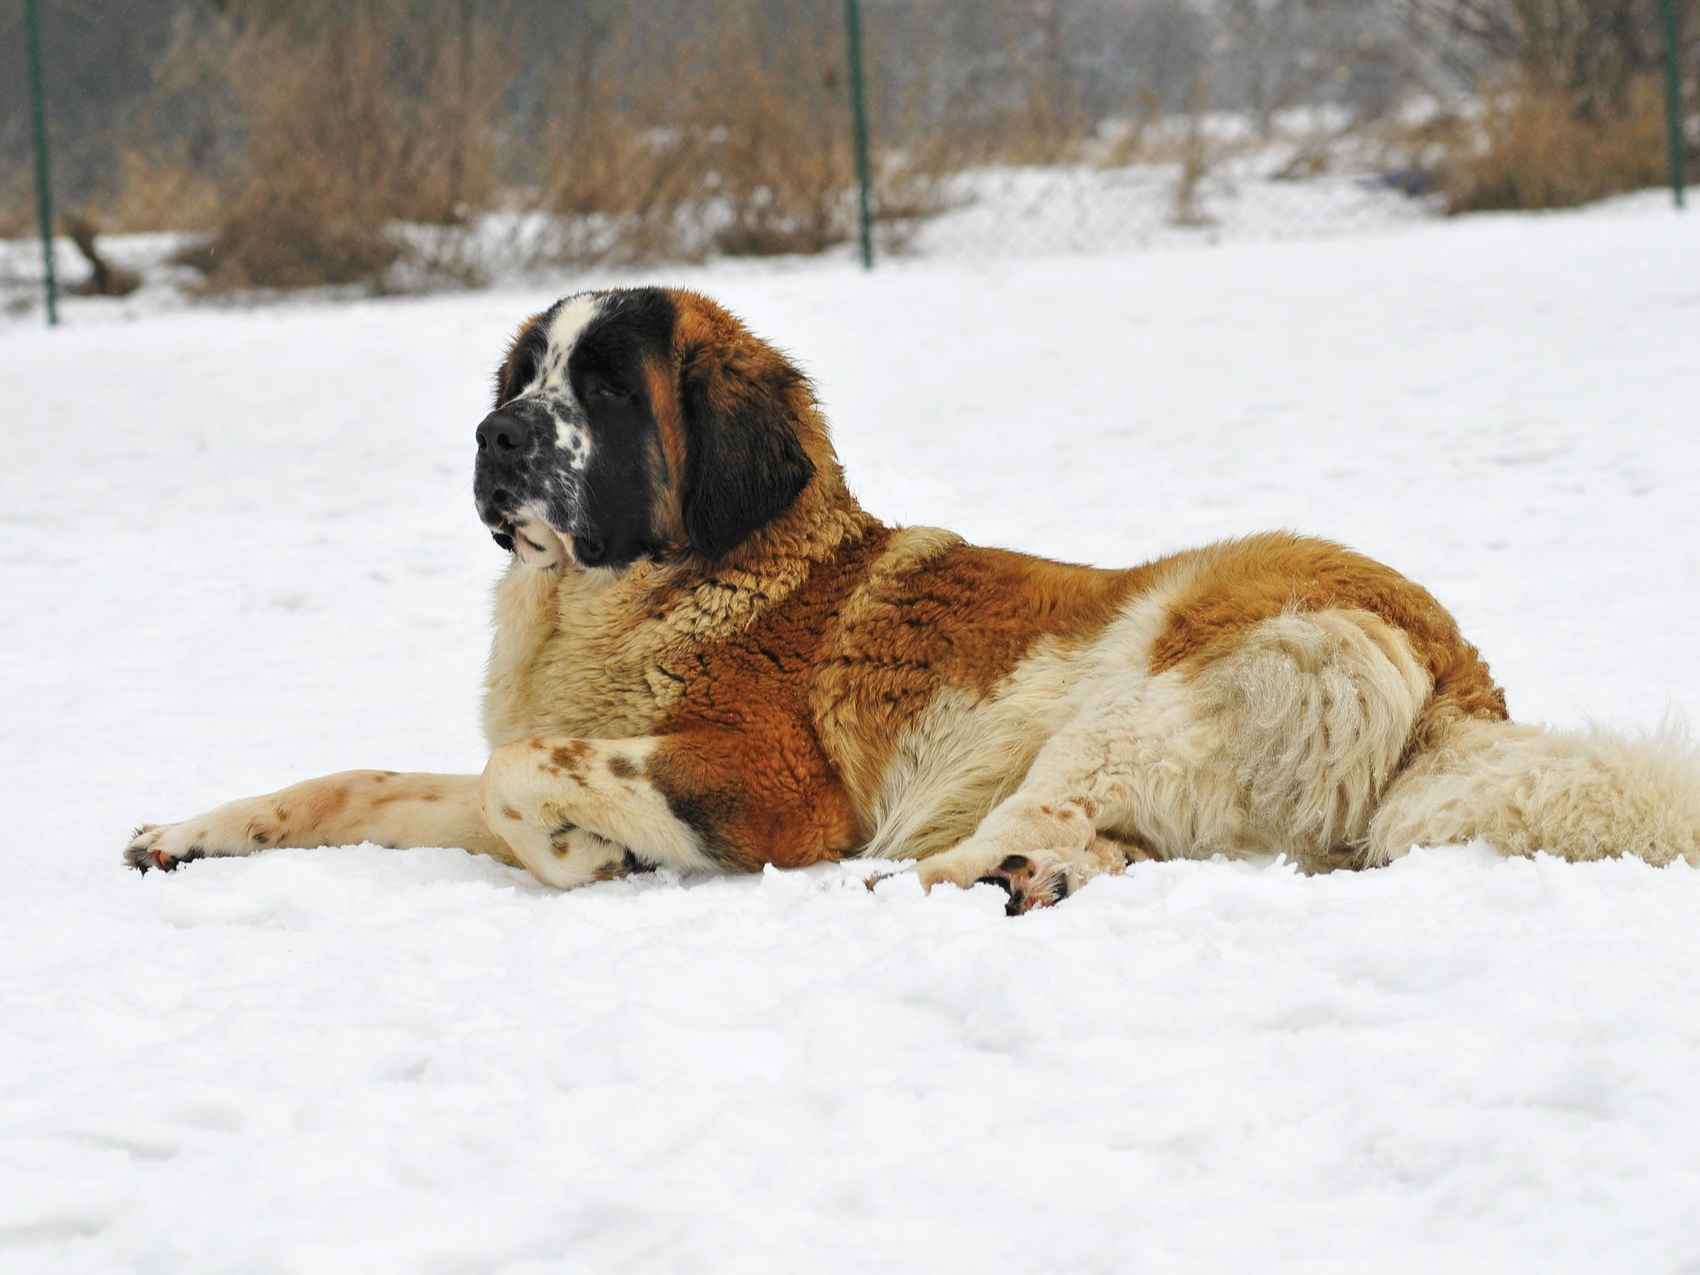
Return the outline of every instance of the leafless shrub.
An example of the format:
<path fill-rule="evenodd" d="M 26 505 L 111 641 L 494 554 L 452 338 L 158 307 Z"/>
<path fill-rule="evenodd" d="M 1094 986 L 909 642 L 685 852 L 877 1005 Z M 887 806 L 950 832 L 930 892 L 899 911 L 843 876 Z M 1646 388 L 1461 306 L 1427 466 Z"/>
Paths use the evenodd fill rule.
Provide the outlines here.
<path fill-rule="evenodd" d="M 389 229 L 392 222 L 454 223 L 492 202 L 496 191 L 494 152 L 487 135 L 502 88 L 498 59 L 490 56 L 468 0 L 458 0 L 455 22 L 419 21 L 400 0 L 361 0 L 346 4 L 316 4 L 280 20 L 269 20 L 262 5 L 239 17 L 224 64 L 248 128 L 241 153 L 220 193 L 216 231 L 201 257 L 209 288 L 280 287 L 359 282 L 379 287 L 407 248 Z"/>
<path fill-rule="evenodd" d="M 1659 185 L 1666 177 L 1666 158 L 1663 108 L 1658 83 L 1646 78 L 1626 88 L 1621 105 L 1604 116 L 1580 112 L 1574 97 L 1557 89 L 1524 84 L 1488 101 L 1478 129 L 1458 129 L 1454 151 L 1441 165 L 1440 179 L 1452 212 L 1569 207 L 1587 203 L 1612 194 Z"/>
<path fill-rule="evenodd" d="M 1619 192 L 1660 184 L 1666 177 L 1659 82 L 1663 56 L 1660 0 L 1405 0 L 1415 34 L 1440 48 L 1487 88 L 1479 93 L 1482 113 L 1453 117 L 1430 164 L 1453 211 L 1569 206 Z M 1691 66 L 1700 51 L 1700 0 L 1672 0 L 1683 58 Z"/>
<path fill-rule="evenodd" d="M 1189 92 L 1187 121 L 1180 149 L 1180 166 L 1174 191 L 1174 200 L 1171 222 L 1177 226 L 1203 227 L 1213 223 L 1203 206 L 1202 186 L 1210 171 L 1212 159 L 1210 142 L 1204 127 L 1205 116 L 1208 106 L 1208 94 L 1202 83 L 1196 80 Z"/>
<path fill-rule="evenodd" d="M 102 223 L 129 231 L 206 231 L 217 225 L 222 195 L 217 178 L 203 166 L 193 162 L 182 145 L 144 150 L 127 148 L 120 158 L 119 175 L 114 190 L 97 192 L 88 202 L 90 208 L 99 208 Z"/>
<path fill-rule="evenodd" d="M 23 173 L 18 171 L 5 180 L 0 180 L 0 238 L 14 238 L 27 234 L 36 221 L 33 187 L 31 180 Z"/>

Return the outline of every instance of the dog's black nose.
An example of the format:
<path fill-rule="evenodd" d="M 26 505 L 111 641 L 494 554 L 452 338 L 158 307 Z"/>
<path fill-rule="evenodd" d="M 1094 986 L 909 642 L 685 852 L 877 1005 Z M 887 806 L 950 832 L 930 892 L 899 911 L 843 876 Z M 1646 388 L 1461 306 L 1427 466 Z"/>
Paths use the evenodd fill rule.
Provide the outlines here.
<path fill-rule="evenodd" d="M 476 429 L 477 446 L 480 452 L 491 451 L 499 453 L 508 453 L 524 450 L 529 442 L 530 428 L 524 418 L 498 409 L 488 415 Z"/>

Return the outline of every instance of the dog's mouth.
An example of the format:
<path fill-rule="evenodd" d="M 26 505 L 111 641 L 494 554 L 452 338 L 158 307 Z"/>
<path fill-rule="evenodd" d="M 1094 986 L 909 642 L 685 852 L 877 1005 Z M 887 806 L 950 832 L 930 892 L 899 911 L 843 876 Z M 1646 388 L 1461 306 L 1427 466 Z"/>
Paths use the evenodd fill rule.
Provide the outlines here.
<path fill-rule="evenodd" d="M 587 530 L 572 532 L 556 527 L 536 504 L 522 504 L 504 489 L 496 489 L 481 509 L 481 516 L 494 541 L 504 552 L 535 556 L 548 556 L 551 552 L 550 546 L 539 541 L 538 534 L 542 532 L 557 538 L 573 558 L 583 565 L 598 565 L 605 556 L 605 546 L 600 537 Z"/>

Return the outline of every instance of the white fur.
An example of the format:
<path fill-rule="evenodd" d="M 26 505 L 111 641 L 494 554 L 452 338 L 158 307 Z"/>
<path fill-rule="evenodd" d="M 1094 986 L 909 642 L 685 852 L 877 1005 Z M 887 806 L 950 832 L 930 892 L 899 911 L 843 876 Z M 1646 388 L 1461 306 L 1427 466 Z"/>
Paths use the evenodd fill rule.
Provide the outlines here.
<path fill-rule="evenodd" d="M 479 807 L 487 824 L 499 833 L 522 863 L 540 881 L 558 888 L 572 888 L 596 880 L 598 871 L 620 862 L 627 846 L 641 853 L 646 861 L 687 871 L 715 869 L 695 831 L 675 817 L 665 798 L 641 775 L 657 741 L 652 738 L 599 741 L 545 738 L 505 744 L 493 751 L 479 785 Z M 579 758 L 569 767 L 556 766 L 551 755 L 558 745 L 576 748 Z M 622 780 L 608 764 L 616 755 L 625 759 L 637 773 Z"/>
<path fill-rule="evenodd" d="M 549 325 L 545 350 L 535 375 L 516 398 L 537 395 L 548 409 L 555 426 L 555 448 L 566 453 L 565 466 L 581 473 L 589 462 L 590 438 L 582 423 L 583 410 L 576 397 L 567 373 L 570 355 L 583 331 L 600 313 L 605 300 L 589 293 L 583 293 L 563 301 Z"/>
<path fill-rule="evenodd" d="M 1129 852 L 1164 858 L 1285 853 L 1314 871 L 1355 861 L 1379 798 L 1392 778 L 1430 688 L 1404 637 L 1364 611 L 1288 613 L 1253 625 L 1231 652 L 1195 672 L 1178 668 L 1153 675 L 1147 672 L 1149 647 L 1167 614 L 1161 599 L 1151 598 L 1154 609 L 1134 624 L 1135 607 L 1070 668 L 1072 717 L 1046 739 L 1014 791 L 991 811 L 971 838 L 920 869 L 925 882 L 972 883 L 1010 854 L 1055 854 L 1074 867 L 1073 879 L 1121 866 Z M 1125 852 L 1121 863 L 1094 852 L 1100 833 Z"/>
<path fill-rule="evenodd" d="M 1053 639 L 1042 642 L 991 698 L 985 700 L 960 690 L 944 690 L 900 739 L 874 800 L 874 830 L 864 854 L 884 858 L 919 858 L 950 847 L 972 832 L 989 811 L 1018 787 L 1039 750 L 1065 726 L 1100 687 L 1113 686 L 1124 692 L 1145 677 L 1152 645 L 1166 620 L 1168 604 L 1185 582 L 1178 576 L 1130 602 L 1097 640 L 1084 650 L 1061 648 Z"/>
<path fill-rule="evenodd" d="M 1577 732 L 1501 723 L 1464 721 L 1453 727 L 1439 747 L 1415 759 L 1388 792 L 1370 827 L 1365 866 L 1383 864 L 1415 847 L 1480 839 L 1509 855 L 1529 855 L 1541 850 L 1576 861 L 1632 854 L 1658 866 L 1680 858 L 1700 867 L 1700 758 L 1682 726 L 1673 720 L 1644 737 L 1629 737 L 1598 727 Z"/>
<path fill-rule="evenodd" d="M 567 360 L 584 329 L 598 316 L 604 300 L 590 293 L 581 293 L 562 302 L 549 326 L 547 350 L 540 364 L 539 373 L 531 388 L 557 389 L 565 386 Z"/>

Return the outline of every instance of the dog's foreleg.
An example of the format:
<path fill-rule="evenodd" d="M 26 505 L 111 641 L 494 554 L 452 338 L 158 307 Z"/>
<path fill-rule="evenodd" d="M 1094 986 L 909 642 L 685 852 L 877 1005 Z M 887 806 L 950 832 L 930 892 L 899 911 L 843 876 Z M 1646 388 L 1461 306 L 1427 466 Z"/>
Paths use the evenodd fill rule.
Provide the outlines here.
<path fill-rule="evenodd" d="M 480 798 L 484 818 L 540 882 L 567 889 L 643 867 L 664 866 L 684 871 L 758 869 L 764 865 L 797 866 L 843 855 L 855 845 L 855 831 L 847 800 L 823 759 L 808 753 L 803 740 L 752 739 L 735 731 L 703 729 L 663 736 L 608 740 L 550 737 L 522 740 L 497 749 L 485 770 Z M 765 759 L 758 769 L 747 762 L 752 755 Z"/>
<path fill-rule="evenodd" d="M 145 872 L 149 868 L 169 869 L 198 858 L 246 855 L 269 849 L 313 847 L 369 842 L 396 848 L 435 846 L 459 847 L 519 866 L 507 843 L 492 833 L 479 813 L 477 776 L 361 770 L 345 772 L 302 782 L 268 795 L 237 800 L 189 820 L 173 824 L 141 826 L 123 854 L 129 864 Z"/>

